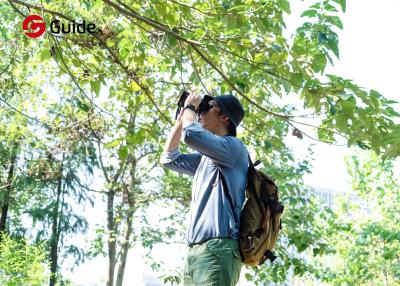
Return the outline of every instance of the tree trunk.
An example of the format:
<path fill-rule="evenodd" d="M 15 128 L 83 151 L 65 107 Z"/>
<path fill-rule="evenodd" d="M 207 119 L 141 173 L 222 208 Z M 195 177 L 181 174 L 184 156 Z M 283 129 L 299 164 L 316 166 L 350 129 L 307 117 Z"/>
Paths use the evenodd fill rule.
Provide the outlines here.
<path fill-rule="evenodd" d="M 113 189 L 112 191 L 112 189 L 108 191 L 107 204 L 107 216 L 108 238 L 108 256 L 109 260 L 108 269 L 108 275 L 107 286 L 113 286 L 114 284 L 114 272 L 116 261 L 116 239 L 114 215 L 114 198 L 115 194 Z"/>
<path fill-rule="evenodd" d="M 8 171 L 7 177 L 6 186 L 4 193 L 3 201 L 1 203 L 1 207 L 0 228 L 0 234 L 6 232 L 7 228 L 6 223 L 7 225 L 7 219 L 10 201 L 12 188 L 12 181 L 14 176 L 15 164 L 17 159 L 17 155 L 18 143 L 14 142 L 11 156 L 10 161 L 10 165 Z M 0 236 L 0 242 L 1 240 L 1 234 Z"/>
<path fill-rule="evenodd" d="M 125 225 L 123 241 L 121 245 L 121 254 L 117 277 L 116 285 L 114 286 L 122 286 L 123 284 L 124 273 L 126 265 L 128 250 L 129 252 L 129 242 L 132 231 L 132 225 L 133 215 L 134 211 L 129 210 L 127 216 L 128 214 L 127 219 Z"/>
<path fill-rule="evenodd" d="M 136 164 L 136 160 L 132 159 L 131 167 L 130 172 L 130 180 L 129 184 L 128 189 L 125 189 L 125 193 L 126 203 L 128 207 L 127 212 L 127 218 L 125 224 L 123 241 L 121 245 L 121 256 L 118 271 L 117 277 L 116 286 L 122 286 L 124 277 L 124 273 L 130 244 L 129 245 L 130 238 L 132 231 L 132 223 L 133 217 L 135 210 L 134 190 L 136 182 L 135 175 Z"/>
<path fill-rule="evenodd" d="M 62 194 L 62 189 L 63 175 L 62 177 L 63 170 L 64 154 L 61 163 L 60 172 L 60 176 L 58 180 L 57 188 L 57 192 L 56 203 L 54 207 L 52 221 L 52 233 L 50 243 L 50 277 L 49 286 L 54 286 L 57 280 L 56 273 L 57 275 L 58 257 L 58 246 L 60 234 L 59 219 L 60 212 L 62 211 L 62 206 L 60 207 L 60 198 Z"/>
<path fill-rule="evenodd" d="M 119 168 L 112 181 L 111 187 L 108 193 L 107 200 L 107 216 L 108 238 L 108 252 L 109 262 L 107 286 L 114 286 L 114 280 L 115 268 L 117 261 L 117 239 L 118 235 L 117 231 L 117 227 L 114 216 L 114 203 L 116 187 L 120 178 L 124 176 L 124 172 L 126 164 L 129 160 L 123 160 L 120 164 Z M 133 213 L 129 214 L 132 208 L 128 207 L 127 220 L 124 232 L 124 240 L 121 246 L 121 263 L 118 270 L 116 285 L 122 285 L 123 277 L 129 245 L 129 240 L 132 230 L 132 226 L 131 228 Z M 110 183 L 110 181 L 101 159 L 100 162 L 107 181 Z M 130 126 L 134 127 L 133 123 L 135 116 L 131 114 L 129 121 Z M 133 160 L 131 172 L 133 172 L 137 162 Z M 133 181 L 129 182 L 131 186 Z M 126 192 L 125 188 L 123 187 L 124 192 Z M 99 146 L 99 152 L 101 149 L 99 144 Z M 129 202 L 129 195 L 127 199 Z"/>

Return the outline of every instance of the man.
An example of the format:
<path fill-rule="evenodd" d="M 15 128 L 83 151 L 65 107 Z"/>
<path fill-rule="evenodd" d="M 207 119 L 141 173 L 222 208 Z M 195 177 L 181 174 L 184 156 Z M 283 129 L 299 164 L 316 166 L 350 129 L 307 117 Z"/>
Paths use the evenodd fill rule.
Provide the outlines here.
<path fill-rule="evenodd" d="M 184 273 L 184 285 L 219 285 L 223 286 L 236 285 L 240 275 L 241 262 L 238 243 L 238 235 L 241 209 L 244 202 L 248 161 L 248 153 L 242 141 L 236 138 L 236 128 L 244 117 L 244 110 L 240 103 L 235 97 L 228 95 L 214 97 L 209 103 L 208 110 L 201 112 L 197 123 L 195 111 L 202 99 L 197 95 L 190 94 L 187 98 L 175 125 L 172 129 L 167 140 L 160 160 L 164 167 L 168 168 L 181 173 L 193 176 L 192 197 L 187 234 L 189 249 L 186 259 Z M 178 149 L 183 129 L 183 141 L 197 153 L 181 154 Z"/>

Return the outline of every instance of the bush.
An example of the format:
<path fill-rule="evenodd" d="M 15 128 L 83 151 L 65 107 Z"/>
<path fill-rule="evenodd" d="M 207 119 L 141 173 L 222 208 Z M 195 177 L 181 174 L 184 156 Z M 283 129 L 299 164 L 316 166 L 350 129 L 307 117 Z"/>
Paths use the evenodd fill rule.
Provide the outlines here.
<path fill-rule="evenodd" d="M 45 252 L 43 248 L 44 247 L 31 245 L 25 240 L 14 239 L 5 234 L 1 234 L 0 247 L 0 285 L 7 286 L 39 286 L 46 285 L 49 277 L 48 265 L 47 265 Z"/>

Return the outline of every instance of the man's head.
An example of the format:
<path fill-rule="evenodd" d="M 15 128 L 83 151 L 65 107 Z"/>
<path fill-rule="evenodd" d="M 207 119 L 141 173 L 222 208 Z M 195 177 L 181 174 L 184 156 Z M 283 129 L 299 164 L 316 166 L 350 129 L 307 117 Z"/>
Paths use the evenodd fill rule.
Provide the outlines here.
<path fill-rule="evenodd" d="M 201 112 L 199 120 L 203 127 L 212 132 L 216 134 L 226 134 L 236 136 L 236 128 L 240 123 L 244 116 L 244 110 L 238 99 L 230 95 L 221 95 L 223 96 L 208 97 L 209 101 L 208 104 L 209 108 Z"/>

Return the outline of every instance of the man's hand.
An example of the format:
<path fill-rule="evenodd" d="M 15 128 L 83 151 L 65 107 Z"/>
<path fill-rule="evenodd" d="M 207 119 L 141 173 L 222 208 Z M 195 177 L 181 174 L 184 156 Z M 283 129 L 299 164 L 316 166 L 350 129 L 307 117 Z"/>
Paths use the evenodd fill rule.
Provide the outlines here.
<path fill-rule="evenodd" d="M 184 109 L 182 108 L 176 120 L 175 126 L 176 125 L 181 125 L 182 123 L 182 118 L 184 111 Z"/>
<path fill-rule="evenodd" d="M 202 97 L 193 93 L 190 93 L 186 100 L 184 104 L 184 106 L 188 106 L 186 105 L 191 104 L 197 108 L 200 103 L 201 103 L 202 99 Z"/>

